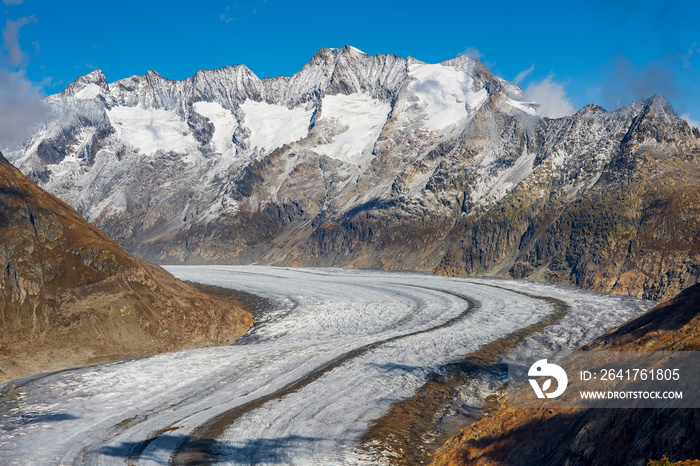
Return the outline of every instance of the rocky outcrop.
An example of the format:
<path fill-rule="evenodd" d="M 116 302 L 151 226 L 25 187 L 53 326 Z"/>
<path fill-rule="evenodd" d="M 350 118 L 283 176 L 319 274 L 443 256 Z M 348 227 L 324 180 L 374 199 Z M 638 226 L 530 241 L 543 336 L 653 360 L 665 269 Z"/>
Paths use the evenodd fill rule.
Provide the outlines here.
<path fill-rule="evenodd" d="M 697 440 L 700 429 L 700 416 L 697 409 L 523 409 L 502 407 L 459 432 L 435 453 L 433 465 L 522 465 L 545 464 L 578 465 L 644 465 L 651 459 L 658 459 L 665 455 L 676 461 L 700 458 L 700 444 Z M 685 290 L 672 300 L 660 306 L 595 340 L 572 355 L 584 351 L 698 351 L 700 347 L 700 284 Z"/>
<path fill-rule="evenodd" d="M 185 348 L 230 343 L 245 333 L 252 324 L 251 315 L 226 300 L 209 295 L 181 282 L 162 269 L 128 254 L 115 242 L 89 224 L 74 210 L 35 185 L 0 155 L 0 382 L 35 373 Z"/>

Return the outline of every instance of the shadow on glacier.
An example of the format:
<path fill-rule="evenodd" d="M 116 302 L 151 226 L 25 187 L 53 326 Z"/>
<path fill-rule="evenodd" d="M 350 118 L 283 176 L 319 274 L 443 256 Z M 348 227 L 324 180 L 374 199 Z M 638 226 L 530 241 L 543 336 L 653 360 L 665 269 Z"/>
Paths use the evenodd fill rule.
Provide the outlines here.
<path fill-rule="evenodd" d="M 210 444 L 208 451 L 213 454 L 215 461 L 248 462 L 262 462 L 276 464 L 287 464 L 295 454 L 309 452 L 309 446 L 325 439 L 292 435 L 278 438 L 259 438 L 248 440 L 240 446 L 215 441 Z M 149 449 L 149 454 L 143 454 L 153 439 L 143 442 L 123 442 L 115 446 L 107 446 L 100 449 L 100 453 L 106 456 L 128 459 L 132 459 L 136 456 L 139 460 L 146 461 L 150 460 L 154 461 L 158 459 L 155 455 L 161 450 L 172 451 L 174 446 L 175 450 L 189 438 L 184 435 L 165 434 L 158 437 L 159 441 L 156 445 L 156 451 Z"/>
<path fill-rule="evenodd" d="M 18 422 L 23 425 L 36 424 L 34 423 L 56 422 L 79 419 L 78 417 L 68 413 L 45 413 L 37 414 L 31 413 L 33 414 L 23 414 L 19 417 Z"/>
<path fill-rule="evenodd" d="M 417 366 L 401 364 L 393 363 L 386 363 L 382 364 L 376 363 L 368 363 L 367 366 L 375 368 L 384 373 L 386 373 L 398 371 L 412 373 L 426 373 L 429 371 L 434 369 L 428 367 L 422 366 Z"/>

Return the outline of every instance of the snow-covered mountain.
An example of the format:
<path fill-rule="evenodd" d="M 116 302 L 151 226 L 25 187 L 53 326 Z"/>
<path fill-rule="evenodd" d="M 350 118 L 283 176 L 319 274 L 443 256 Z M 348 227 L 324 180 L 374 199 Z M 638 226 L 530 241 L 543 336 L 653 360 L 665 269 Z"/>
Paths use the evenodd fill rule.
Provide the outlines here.
<path fill-rule="evenodd" d="M 260 79 L 243 65 L 202 71 L 183 81 L 166 80 L 154 71 L 109 84 L 100 70 L 84 76 L 47 100 L 61 118 L 36 133 L 23 148 L 7 157 L 38 183 L 78 209 L 88 219 L 138 255 L 164 263 L 263 263 L 421 269 L 457 275 L 484 273 L 537 278 L 652 298 L 667 296 L 699 280 L 700 268 L 696 240 L 700 226 L 699 137 L 660 95 L 612 112 L 590 105 L 570 117 L 551 119 L 539 117 L 537 104 L 528 100 L 520 88 L 491 74 L 480 62 L 465 55 L 436 65 L 390 55 L 370 56 L 348 45 L 342 49 L 322 49 L 294 76 Z"/>

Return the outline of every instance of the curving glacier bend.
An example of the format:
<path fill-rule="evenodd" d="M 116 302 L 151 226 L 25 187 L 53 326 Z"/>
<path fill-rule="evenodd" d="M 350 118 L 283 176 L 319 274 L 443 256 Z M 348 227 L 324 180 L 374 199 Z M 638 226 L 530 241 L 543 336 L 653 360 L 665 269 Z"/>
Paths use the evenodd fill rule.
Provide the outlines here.
<path fill-rule="evenodd" d="M 565 353 L 651 307 L 651 302 L 600 294 L 553 285 L 491 279 L 460 279 L 410 273 L 330 269 L 295 269 L 249 266 L 172 266 L 167 269 L 181 279 L 241 289 L 273 299 L 277 306 L 258 318 L 256 328 L 234 346 L 185 351 L 26 378 L 0 386 L 0 461 L 4 464 L 170 464 L 179 447 L 193 432 L 216 416 L 242 406 L 252 406 L 222 431 L 211 448 L 217 461 L 226 464 L 361 464 L 367 460 L 355 449 L 369 422 L 384 415 L 393 403 L 414 393 L 440 366 L 495 339 L 536 322 L 552 311 L 538 296 L 565 300 L 571 311 L 558 323 L 531 337 L 510 354 L 510 358 Z"/>

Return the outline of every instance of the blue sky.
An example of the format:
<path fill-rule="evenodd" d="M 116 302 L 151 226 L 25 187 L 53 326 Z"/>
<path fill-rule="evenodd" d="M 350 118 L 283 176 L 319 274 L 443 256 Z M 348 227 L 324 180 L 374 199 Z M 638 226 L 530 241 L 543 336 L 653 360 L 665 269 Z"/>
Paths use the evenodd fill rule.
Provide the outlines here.
<path fill-rule="evenodd" d="M 0 62 L 0 114 L 17 105 L 30 105 L 33 97 L 59 92 L 74 79 L 97 68 L 103 70 L 109 82 L 154 69 L 166 78 L 183 79 L 201 69 L 243 63 L 261 77 L 294 74 L 322 47 L 341 47 L 348 43 L 370 54 L 387 53 L 414 57 L 427 62 L 439 62 L 467 52 L 480 59 L 494 74 L 519 84 L 536 96 L 552 96 L 566 107 L 576 109 L 593 102 L 611 110 L 658 92 L 668 98 L 679 114 L 697 122 L 700 118 L 700 2 L 626 0 L 575 2 L 473 2 L 457 1 L 403 2 L 357 1 L 345 3 L 277 0 L 147 1 L 122 0 L 118 2 L 31 0 L 1 0 L 4 17 Z"/>

